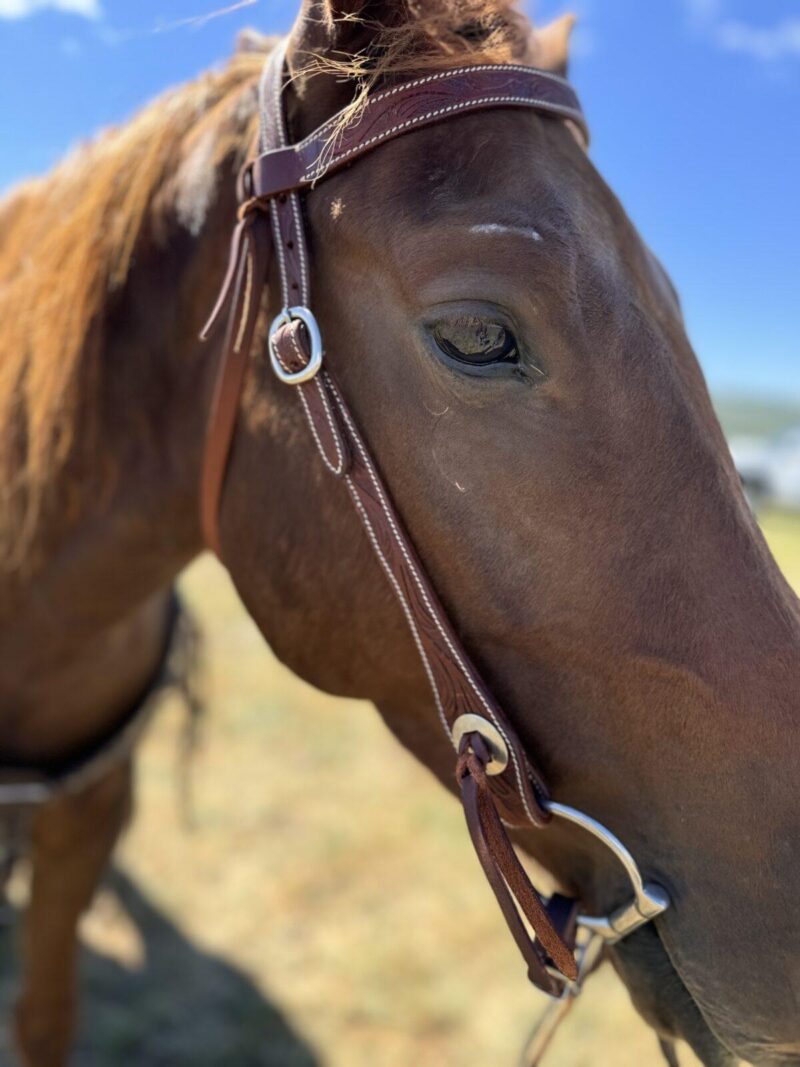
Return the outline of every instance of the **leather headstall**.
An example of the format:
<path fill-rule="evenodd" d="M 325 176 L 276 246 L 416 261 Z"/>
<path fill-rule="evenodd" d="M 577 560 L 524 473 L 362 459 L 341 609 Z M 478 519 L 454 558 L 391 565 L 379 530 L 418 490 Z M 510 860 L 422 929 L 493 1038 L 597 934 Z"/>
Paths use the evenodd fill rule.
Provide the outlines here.
<path fill-rule="evenodd" d="M 511 724 L 472 663 L 437 596 L 399 516 L 370 451 L 325 360 L 318 326 L 310 308 L 310 269 L 299 195 L 332 173 L 389 140 L 456 115 L 492 108 L 524 108 L 569 121 L 586 135 L 586 126 L 576 95 L 566 81 L 551 73 L 513 65 L 474 66 L 433 74 L 372 94 L 349 125 L 335 116 L 299 143 L 289 143 L 284 117 L 285 53 L 278 47 L 268 59 L 262 81 L 260 155 L 245 166 L 239 180 L 240 211 L 226 277 L 204 338 L 227 309 L 228 325 L 209 418 L 201 493 L 202 526 L 208 545 L 221 554 L 218 524 L 221 494 L 244 379 L 272 254 L 278 259 L 283 308 L 269 330 L 269 356 L 276 375 L 296 390 L 324 467 L 343 483 L 406 619 L 429 682 L 442 724 L 457 751 L 457 775 L 470 833 L 480 861 L 536 985 L 555 997 L 579 977 L 575 955 L 576 903 L 557 895 L 546 903 L 531 884 L 509 840 L 506 827 L 545 826 L 551 817 L 548 793 L 539 773 L 529 760 Z"/>

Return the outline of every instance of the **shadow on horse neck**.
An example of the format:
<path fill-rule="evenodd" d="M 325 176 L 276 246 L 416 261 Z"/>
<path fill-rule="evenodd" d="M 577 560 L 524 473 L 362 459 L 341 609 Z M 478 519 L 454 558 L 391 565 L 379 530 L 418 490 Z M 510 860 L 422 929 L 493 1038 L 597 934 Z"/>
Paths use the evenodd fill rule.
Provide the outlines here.
<path fill-rule="evenodd" d="M 463 116 L 393 141 L 307 196 L 314 304 L 330 361 L 446 608 L 558 798 L 589 811 L 621 835 L 674 900 L 657 933 L 643 930 L 613 954 L 640 1010 L 663 1035 L 687 1037 L 707 1064 L 729 1063 L 733 1052 L 762 1064 L 800 1062 L 795 958 L 800 925 L 792 894 L 800 864 L 794 844 L 800 627 L 797 601 L 778 572 L 743 498 L 670 282 L 565 124 L 534 114 L 497 111 Z M 138 686 L 154 658 L 165 587 L 202 546 L 198 520 L 200 464 L 218 343 L 203 348 L 195 340 L 225 265 L 237 167 L 253 145 L 262 54 L 256 52 L 174 94 L 10 198 L 0 216 L 3 347 L 0 399 L 4 488 L 0 682 L 2 750 L 17 759 L 43 760 L 96 734 Z M 453 759 L 405 625 L 343 490 L 322 469 L 296 401 L 270 373 L 262 336 L 248 371 L 220 514 L 222 553 L 243 600 L 275 652 L 297 673 L 326 691 L 372 699 L 402 742 L 449 784 Z M 352 91 L 336 74 L 343 57 L 377 56 L 368 77 L 389 82 L 410 71 L 465 60 L 432 44 L 431 29 L 409 33 L 406 5 L 369 4 L 373 19 L 332 19 L 328 4 L 305 7 L 291 36 L 289 121 L 296 139 L 351 101 Z M 555 829 L 523 839 L 524 846 L 591 907 L 607 908 L 619 889 L 618 872 L 574 833 Z M 566 33 L 536 36 L 515 17 L 496 39 L 496 21 L 456 27 L 455 38 L 490 42 L 477 58 L 522 59 L 560 70 L 566 62 Z M 277 279 L 269 278 L 266 304 L 278 311 Z"/>

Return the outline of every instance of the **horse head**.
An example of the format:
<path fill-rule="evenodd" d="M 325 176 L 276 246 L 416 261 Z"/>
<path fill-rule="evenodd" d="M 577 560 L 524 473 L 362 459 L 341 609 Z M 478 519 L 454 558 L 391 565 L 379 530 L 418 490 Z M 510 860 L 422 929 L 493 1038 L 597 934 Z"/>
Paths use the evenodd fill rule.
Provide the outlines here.
<path fill-rule="evenodd" d="M 762 1065 L 800 1062 L 797 953 L 800 924 L 792 893 L 800 862 L 792 842 L 800 749 L 794 729 L 800 673 L 800 614 L 745 501 L 669 279 L 596 169 L 572 122 L 511 107 L 455 116 L 392 140 L 308 191 L 304 203 L 311 290 L 326 355 L 422 561 L 460 636 L 557 799 L 588 812 L 620 836 L 673 903 L 664 915 L 611 950 L 613 961 L 641 1012 L 662 1035 L 687 1039 L 707 1064 L 726 1064 L 736 1055 Z M 413 642 L 346 494 L 315 456 L 299 407 L 262 359 L 250 366 L 219 513 L 221 551 L 244 600 L 272 647 L 293 670 L 328 691 L 373 699 L 394 732 L 446 782 L 452 779 L 452 746 L 441 730 Z M 292 141 L 300 140 L 343 108 L 358 112 L 361 87 L 370 91 L 460 64 L 525 62 L 557 73 L 566 70 L 569 19 L 537 33 L 505 5 L 431 3 L 418 10 L 394 0 L 353 7 L 337 0 L 314 0 L 304 6 L 289 38 L 286 112 Z M 556 825 L 521 835 L 520 843 L 593 911 L 609 910 L 619 898 L 622 873 L 579 829 Z M 282 308 L 276 262 L 267 281 L 271 316 Z"/>

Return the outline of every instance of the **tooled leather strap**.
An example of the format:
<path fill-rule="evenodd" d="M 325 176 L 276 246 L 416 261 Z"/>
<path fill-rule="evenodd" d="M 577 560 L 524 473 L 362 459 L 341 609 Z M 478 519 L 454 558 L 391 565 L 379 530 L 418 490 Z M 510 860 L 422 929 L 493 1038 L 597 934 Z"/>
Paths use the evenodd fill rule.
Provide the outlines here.
<path fill-rule="evenodd" d="M 210 425 L 202 510 L 208 541 L 218 549 L 217 512 L 235 414 L 230 398 L 241 388 L 242 350 L 252 336 L 258 309 L 251 288 L 251 280 L 261 278 L 270 251 L 261 211 L 269 211 L 273 250 L 279 269 L 284 310 L 270 330 L 270 355 L 278 376 L 293 383 L 324 465 L 345 484 L 373 548 L 403 610 L 432 689 L 438 712 L 448 736 L 462 714 L 477 714 L 492 723 L 506 743 L 510 762 L 504 772 L 489 777 L 462 756 L 459 778 L 473 840 L 514 935 L 525 955 L 531 979 L 548 993 L 560 992 L 560 984 L 545 968 L 550 961 L 568 978 L 574 977 L 571 920 L 556 926 L 515 857 L 503 824 L 544 826 L 550 819 L 545 784 L 530 763 L 512 727 L 465 652 L 419 560 L 365 442 L 329 369 L 310 374 L 313 362 L 322 357 L 311 334 L 310 273 L 298 188 L 308 184 L 307 173 L 259 187 L 252 167 L 244 172 L 239 192 L 245 199 L 243 219 L 235 236 L 228 276 L 212 321 L 230 304 L 231 316 Z M 503 68 L 489 67 L 456 72 L 453 79 L 426 78 L 380 96 L 369 125 L 360 116 L 357 135 L 340 134 L 328 164 L 309 179 L 314 180 L 342 163 L 345 149 L 350 159 L 400 133 L 465 110 L 519 103 L 549 112 L 570 108 L 564 94 L 556 102 L 500 91 L 497 75 Z M 266 64 L 262 85 L 261 160 L 301 159 L 288 143 L 282 98 L 285 62 L 283 49 L 276 49 Z M 541 940 L 532 943 L 512 901 L 516 900 Z M 444 85 L 472 95 L 443 104 L 440 94 Z M 524 68 L 511 68 L 508 77 L 541 76 Z M 408 118 L 389 121 L 388 101 Z M 270 188 L 268 199 L 252 197 L 256 188 Z M 328 122 L 318 133 L 318 143 L 334 129 Z M 567 83 L 554 79 L 559 93 Z M 425 93 L 436 95 L 425 103 Z"/>
<path fill-rule="evenodd" d="M 571 85 L 556 74 L 510 64 L 471 66 L 434 73 L 371 95 L 353 120 L 348 121 L 345 113 L 337 114 L 303 140 L 294 144 L 262 145 L 262 154 L 243 168 L 243 180 L 248 194 L 257 198 L 271 197 L 279 193 L 306 188 L 379 145 L 404 133 L 437 123 L 446 118 L 492 107 L 525 107 L 571 121 L 580 132 L 584 144 L 588 144 L 589 133 L 577 95 Z"/>

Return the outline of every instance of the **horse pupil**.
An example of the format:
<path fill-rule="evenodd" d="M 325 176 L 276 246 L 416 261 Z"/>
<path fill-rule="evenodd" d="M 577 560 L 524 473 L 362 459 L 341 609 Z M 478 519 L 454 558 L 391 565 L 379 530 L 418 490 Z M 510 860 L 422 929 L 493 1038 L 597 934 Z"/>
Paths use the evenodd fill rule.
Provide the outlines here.
<path fill-rule="evenodd" d="M 446 354 L 458 360 L 475 364 L 487 364 L 513 357 L 516 353 L 515 342 L 512 334 L 502 324 L 485 321 L 471 316 L 466 318 L 438 324 L 433 332 L 438 345 Z"/>

